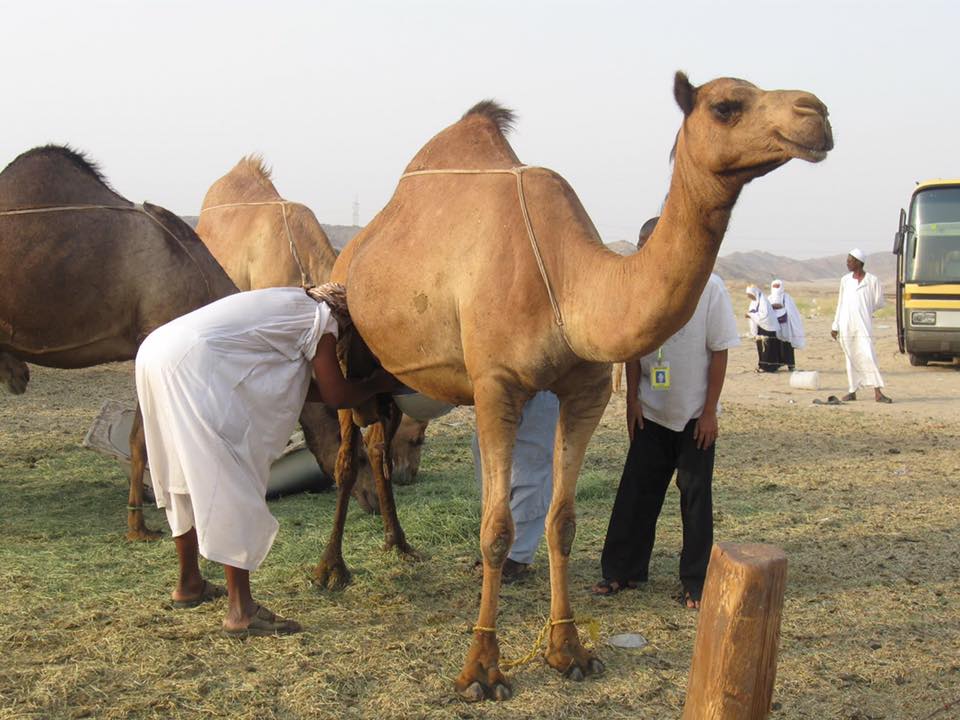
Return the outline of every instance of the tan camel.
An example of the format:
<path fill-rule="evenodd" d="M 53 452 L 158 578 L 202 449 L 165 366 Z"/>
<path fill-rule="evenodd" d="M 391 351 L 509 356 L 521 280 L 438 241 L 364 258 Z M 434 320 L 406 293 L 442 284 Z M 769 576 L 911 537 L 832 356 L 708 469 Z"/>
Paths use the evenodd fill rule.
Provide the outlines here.
<path fill-rule="evenodd" d="M 251 155 L 243 158 L 225 175 L 212 184 L 203 201 L 197 233 L 241 290 L 327 282 L 336 256 L 327 236 L 312 211 L 305 205 L 285 200 L 276 188 L 261 156 Z M 354 462 L 359 476 L 352 493 L 367 512 L 380 510 L 384 521 L 387 549 L 396 547 L 401 554 L 416 555 L 405 540 L 396 513 L 391 484 L 386 482 L 380 449 L 369 448 L 368 456 L 377 458 L 372 467 L 365 456 L 358 456 Z M 418 472 L 426 424 L 404 416 L 390 445 L 391 467 L 386 474 L 398 484 L 411 483 Z M 325 460 L 336 456 L 340 443 L 339 424 L 313 403 L 307 403 L 300 418 L 307 443 L 326 471 Z M 318 574 L 318 583 L 330 587 L 340 587 L 348 581 L 349 573 L 342 559 L 341 538 L 349 495 L 348 489 L 337 507 L 344 517 L 333 525 L 333 536 L 325 549 L 329 572 Z M 382 443 L 383 439 L 373 429 L 366 434 L 367 444 Z"/>
<path fill-rule="evenodd" d="M 30 375 L 25 362 L 56 368 L 76 368 L 133 359 L 142 340 L 156 327 L 214 300 L 236 292 L 236 288 L 187 223 L 165 209 L 147 204 L 135 205 L 113 191 L 94 164 L 68 147 L 47 146 L 31 149 L 13 160 L 0 175 L 0 377 L 15 394 L 24 392 Z M 145 450 L 139 406 L 130 439 L 132 458 L 128 506 L 128 539 L 154 539 L 160 535 L 144 526 L 142 508 Z"/>
<path fill-rule="evenodd" d="M 312 211 L 305 205 L 285 200 L 275 188 L 270 173 L 260 156 L 251 155 L 243 158 L 225 175 L 214 182 L 206 193 L 197 227 L 198 234 L 227 273 L 241 290 L 308 284 L 318 284 L 328 281 L 336 256 L 327 236 Z"/>
<path fill-rule="evenodd" d="M 611 363 L 645 354 L 658 346 L 689 319 L 711 271 L 733 207 L 744 184 L 796 158 L 819 162 L 834 145 L 825 107 L 815 96 L 799 91 L 764 91 L 740 79 L 718 79 L 696 88 L 679 72 L 673 90 L 684 117 L 674 148 L 674 170 L 667 202 L 655 232 L 642 251 L 625 258 L 605 248 L 572 188 L 557 173 L 541 168 L 524 168 L 503 136 L 513 114 L 487 100 L 435 137 L 413 158 L 386 208 L 340 253 L 332 278 L 347 284 L 352 315 L 360 334 L 386 369 L 417 390 L 447 402 L 476 405 L 485 499 L 481 527 L 484 576 L 478 620 L 456 690 L 468 700 L 509 698 L 512 690 L 501 668 L 495 627 L 502 566 L 514 536 L 508 500 L 512 450 L 521 407 L 537 390 L 551 389 L 560 399 L 553 477 L 553 499 L 546 519 L 552 593 L 547 663 L 574 680 L 603 670 L 602 662 L 580 644 L 568 592 L 568 561 L 575 535 L 574 490 L 585 449 L 611 394 Z"/>

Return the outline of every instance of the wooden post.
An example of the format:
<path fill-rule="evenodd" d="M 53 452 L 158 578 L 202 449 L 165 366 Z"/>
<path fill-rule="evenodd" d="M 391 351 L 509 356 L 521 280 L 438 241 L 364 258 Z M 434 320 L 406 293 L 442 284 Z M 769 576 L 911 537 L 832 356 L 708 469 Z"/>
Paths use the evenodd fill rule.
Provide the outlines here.
<path fill-rule="evenodd" d="M 683 716 L 683 720 L 761 720 L 769 714 L 776 671 L 780 627 L 786 580 L 786 557 L 782 550 L 770 545 L 718 543 L 712 549 L 702 600 Z"/>

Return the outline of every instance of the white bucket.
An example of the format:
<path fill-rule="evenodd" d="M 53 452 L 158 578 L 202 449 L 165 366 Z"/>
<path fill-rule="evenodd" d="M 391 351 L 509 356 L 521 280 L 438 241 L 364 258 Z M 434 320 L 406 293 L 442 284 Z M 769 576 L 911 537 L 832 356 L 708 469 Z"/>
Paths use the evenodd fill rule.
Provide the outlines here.
<path fill-rule="evenodd" d="M 820 381 L 818 371 L 793 371 L 790 376 L 789 386 L 793 388 L 811 390 L 820 390 Z"/>

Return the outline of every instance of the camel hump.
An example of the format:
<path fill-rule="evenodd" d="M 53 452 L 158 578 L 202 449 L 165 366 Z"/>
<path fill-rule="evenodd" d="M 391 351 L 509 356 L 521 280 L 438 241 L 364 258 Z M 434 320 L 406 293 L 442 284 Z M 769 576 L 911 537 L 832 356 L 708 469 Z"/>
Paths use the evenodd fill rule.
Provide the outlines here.
<path fill-rule="evenodd" d="M 472 107 L 458 121 L 433 137 L 419 152 L 407 166 L 406 172 L 425 170 L 452 169 L 508 169 L 521 164 L 504 135 L 514 126 L 515 113 L 492 100 L 483 100 Z"/>
<path fill-rule="evenodd" d="M 66 145 L 47 144 L 47 145 L 35 147 L 22 153 L 9 164 L 4 172 L 30 164 L 38 164 L 43 162 L 58 163 L 67 163 L 79 170 L 91 176 L 102 184 L 110 188 L 110 185 L 96 162 L 92 160 L 83 152 Z"/>
<path fill-rule="evenodd" d="M 272 169 L 266 163 L 261 153 L 252 153 L 242 157 L 237 164 L 237 168 L 251 173 L 266 181 L 272 182 Z"/>
<path fill-rule="evenodd" d="M 47 144 L 25 151 L 8 164 L 0 174 L 0 207 L 9 208 L 71 204 L 132 204 L 113 189 L 96 163 L 80 151 L 66 145 Z"/>
<path fill-rule="evenodd" d="M 504 107 L 494 100 L 490 99 L 486 99 L 479 102 L 472 107 L 463 115 L 462 119 L 466 119 L 472 115 L 478 115 L 486 118 L 492 121 L 497 127 L 501 134 L 506 135 L 514 129 L 516 120 L 516 113 L 511 109 Z"/>

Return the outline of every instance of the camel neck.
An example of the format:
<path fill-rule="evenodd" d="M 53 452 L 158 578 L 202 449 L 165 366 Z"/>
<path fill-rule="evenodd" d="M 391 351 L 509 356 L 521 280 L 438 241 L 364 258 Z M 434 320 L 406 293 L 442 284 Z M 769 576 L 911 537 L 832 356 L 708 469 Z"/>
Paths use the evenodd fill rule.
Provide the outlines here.
<path fill-rule="evenodd" d="M 576 298 L 575 302 L 591 310 L 586 313 L 564 311 L 567 317 L 584 317 L 586 321 L 569 327 L 571 344 L 577 354 L 587 359 L 602 361 L 618 361 L 646 354 L 661 344 L 692 315 L 711 272 L 735 202 L 741 186 L 696 169 L 678 152 L 668 198 L 655 231 L 641 250 L 629 257 L 623 258 L 597 247 L 582 260 L 579 287 L 561 299 Z"/>

